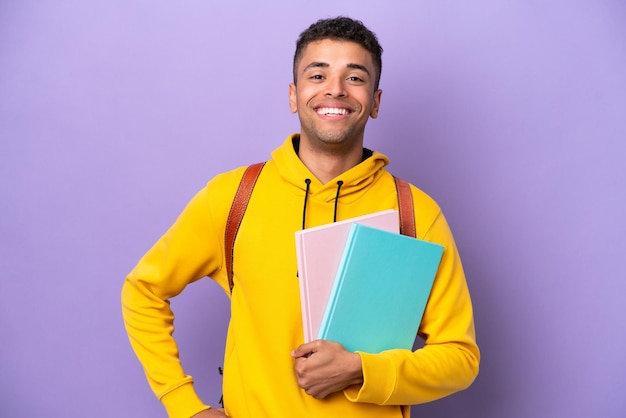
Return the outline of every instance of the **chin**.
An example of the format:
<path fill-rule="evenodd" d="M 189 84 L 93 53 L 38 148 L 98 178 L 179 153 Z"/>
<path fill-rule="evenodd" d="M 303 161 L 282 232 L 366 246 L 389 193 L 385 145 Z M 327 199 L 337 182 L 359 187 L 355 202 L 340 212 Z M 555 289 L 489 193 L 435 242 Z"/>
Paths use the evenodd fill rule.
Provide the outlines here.
<path fill-rule="evenodd" d="M 345 143 L 350 141 L 351 136 L 349 132 L 342 131 L 338 132 L 328 131 L 326 132 L 318 132 L 315 136 L 319 141 L 324 143 L 331 144 L 340 144 Z"/>

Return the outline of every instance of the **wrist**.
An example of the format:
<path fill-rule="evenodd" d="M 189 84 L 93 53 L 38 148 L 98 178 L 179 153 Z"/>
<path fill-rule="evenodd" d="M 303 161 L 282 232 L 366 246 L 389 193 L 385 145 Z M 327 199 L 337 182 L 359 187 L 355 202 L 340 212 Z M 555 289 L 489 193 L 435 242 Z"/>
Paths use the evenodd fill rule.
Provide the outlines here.
<path fill-rule="evenodd" d="M 189 417 L 207 409 L 207 405 L 204 404 L 197 395 L 192 382 L 188 382 L 165 394 L 160 399 L 166 410 L 169 416 L 175 417 L 178 416 L 185 416 Z"/>
<path fill-rule="evenodd" d="M 363 371 L 361 358 L 358 353 L 350 353 L 350 358 L 349 363 L 351 378 L 351 385 L 357 385 L 361 386 L 363 383 Z"/>

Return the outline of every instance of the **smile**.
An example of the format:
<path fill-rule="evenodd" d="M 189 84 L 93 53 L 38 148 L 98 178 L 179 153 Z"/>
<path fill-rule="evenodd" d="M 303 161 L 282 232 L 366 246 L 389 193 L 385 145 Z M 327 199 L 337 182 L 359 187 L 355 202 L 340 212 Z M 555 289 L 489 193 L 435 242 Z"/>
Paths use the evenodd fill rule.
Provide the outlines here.
<path fill-rule="evenodd" d="M 328 116 L 340 116 L 347 115 L 351 112 L 347 109 L 343 108 L 331 108 L 324 107 L 316 109 L 316 112 L 321 115 Z"/>

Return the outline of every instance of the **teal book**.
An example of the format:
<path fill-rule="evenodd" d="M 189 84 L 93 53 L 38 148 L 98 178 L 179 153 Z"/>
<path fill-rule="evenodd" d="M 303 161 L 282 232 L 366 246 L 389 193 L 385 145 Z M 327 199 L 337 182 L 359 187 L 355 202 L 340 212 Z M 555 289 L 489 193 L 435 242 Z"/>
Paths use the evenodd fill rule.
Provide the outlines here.
<path fill-rule="evenodd" d="M 341 343 L 347 350 L 375 353 L 390 349 L 412 349 L 439 265 L 443 252 L 443 246 L 414 238 L 358 224 L 352 224 L 321 324 L 318 338 Z"/>

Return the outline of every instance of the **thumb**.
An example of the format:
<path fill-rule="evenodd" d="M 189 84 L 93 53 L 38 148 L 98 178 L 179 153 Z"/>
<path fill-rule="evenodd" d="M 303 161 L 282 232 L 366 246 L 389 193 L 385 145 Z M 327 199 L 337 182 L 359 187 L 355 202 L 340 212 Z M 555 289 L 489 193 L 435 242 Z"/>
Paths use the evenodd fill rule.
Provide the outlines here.
<path fill-rule="evenodd" d="M 299 346 L 291 352 L 291 356 L 295 358 L 305 357 L 309 357 L 313 352 L 317 351 L 318 345 L 319 345 L 317 341 L 313 341 L 313 342 L 303 344 Z"/>

